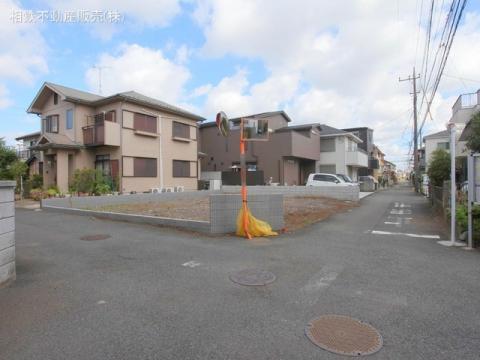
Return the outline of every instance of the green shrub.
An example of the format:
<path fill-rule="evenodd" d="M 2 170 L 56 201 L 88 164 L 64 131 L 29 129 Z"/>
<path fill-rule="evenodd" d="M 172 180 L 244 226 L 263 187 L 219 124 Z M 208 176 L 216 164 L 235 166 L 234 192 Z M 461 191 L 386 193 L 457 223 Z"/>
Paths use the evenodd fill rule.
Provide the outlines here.
<path fill-rule="evenodd" d="M 467 205 L 463 204 L 459 204 L 456 208 L 456 224 L 460 233 L 467 231 L 468 227 L 468 209 Z M 472 207 L 473 236 L 474 239 L 480 239 L 480 205 L 476 205 Z"/>
<path fill-rule="evenodd" d="M 30 178 L 32 188 L 42 188 L 43 186 L 43 176 L 39 174 L 35 174 Z"/>
<path fill-rule="evenodd" d="M 97 194 L 97 195 L 109 193 L 113 190 L 113 183 L 111 178 L 104 176 L 100 170 L 90 169 L 83 168 L 85 169 L 77 170 L 74 173 L 74 177 L 73 182 L 71 186 L 71 190 L 78 193 Z"/>
<path fill-rule="evenodd" d="M 435 186 L 442 186 L 444 181 L 450 179 L 450 169 L 451 165 L 450 160 L 450 154 L 446 151 L 442 149 L 438 149 L 433 151 L 431 159 L 429 163 L 428 170 L 428 174 L 431 184 Z"/>
<path fill-rule="evenodd" d="M 94 169 L 89 169 L 83 168 L 85 169 L 79 169 L 75 170 L 73 180 L 72 187 L 76 193 L 86 193 L 90 194 L 94 192 L 95 188 L 96 170 Z"/>
<path fill-rule="evenodd" d="M 95 193 L 96 195 L 100 195 L 107 194 L 111 192 L 111 188 L 108 184 L 104 183 L 98 183 L 100 184 L 96 184 L 95 189 Z"/>

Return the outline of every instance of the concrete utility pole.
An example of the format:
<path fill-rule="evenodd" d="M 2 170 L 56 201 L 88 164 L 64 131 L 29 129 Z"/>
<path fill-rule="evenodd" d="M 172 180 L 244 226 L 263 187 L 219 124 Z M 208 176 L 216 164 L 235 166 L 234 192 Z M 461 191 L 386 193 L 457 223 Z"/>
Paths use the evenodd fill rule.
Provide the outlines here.
<path fill-rule="evenodd" d="M 414 182 L 415 189 L 418 193 L 418 178 L 419 174 L 418 161 L 418 131 L 417 126 L 418 128 L 417 119 L 417 94 L 418 94 L 416 86 L 416 80 L 420 78 L 420 74 L 416 75 L 415 70 L 415 66 L 413 69 L 413 75 L 407 78 L 403 79 L 399 78 L 399 82 L 406 81 L 413 81 L 413 114 L 414 118 L 413 141 L 413 145 L 414 149 L 413 153 L 414 157 L 414 173 L 415 175 Z"/>

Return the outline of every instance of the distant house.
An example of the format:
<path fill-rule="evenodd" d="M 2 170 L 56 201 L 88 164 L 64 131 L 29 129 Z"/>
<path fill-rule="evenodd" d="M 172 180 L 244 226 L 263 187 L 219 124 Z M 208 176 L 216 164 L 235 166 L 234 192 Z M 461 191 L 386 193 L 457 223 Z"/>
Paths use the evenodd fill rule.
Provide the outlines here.
<path fill-rule="evenodd" d="M 29 144 L 29 149 L 40 152 L 44 168 L 38 170 L 43 176 L 45 186 L 57 185 L 62 192 L 67 191 L 75 170 L 85 168 L 97 169 L 116 183 L 120 192 L 145 191 L 151 188 L 181 186 L 190 189 L 196 189 L 198 172 L 197 122 L 205 119 L 188 111 L 133 91 L 125 92 L 106 97 L 51 83 L 46 81 L 37 93 L 27 111 L 41 117 L 41 131 L 35 144 Z"/>
<path fill-rule="evenodd" d="M 372 152 L 370 155 L 370 163 L 373 164 L 372 167 L 373 172 L 372 175 L 377 180 L 384 175 L 385 155 L 381 149 L 376 145 L 374 143 Z"/>
<path fill-rule="evenodd" d="M 32 150 L 31 147 L 35 145 L 39 139 L 41 132 L 34 132 L 16 138 L 15 140 L 19 143 L 16 148 L 18 158 L 26 162 L 28 166 L 28 175 L 41 174 L 43 173 L 43 154 L 39 151 Z"/>
<path fill-rule="evenodd" d="M 284 185 L 304 185 L 309 174 L 315 172 L 316 164 L 320 157 L 320 124 L 310 124 L 295 126 L 287 126 L 291 121 L 290 117 L 283 111 L 274 111 L 260 114 L 251 115 L 247 117 L 258 116 L 267 119 L 270 132 L 268 142 L 248 142 L 246 148 L 246 162 L 249 170 L 259 170 L 263 171 L 265 183 L 270 181 Z M 240 131 L 235 129 L 230 132 L 230 136 L 226 137 L 221 136 L 215 122 L 208 122 L 200 125 L 200 150 L 202 154 L 201 166 L 203 171 L 232 171 L 232 167 L 237 167 L 239 163 L 239 141 Z M 230 121 L 239 123 L 240 118 L 231 119 Z"/>
<path fill-rule="evenodd" d="M 363 142 L 360 138 L 353 133 L 322 124 L 320 136 L 321 140 L 320 145 L 320 159 L 317 163 L 317 171 L 323 173 L 341 174 L 348 175 L 352 180 L 357 181 L 360 169 L 364 169 L 368 167 L 368 154 L 361 146 Z"/>
<path fill-rule="evenodd" d="M 379 164 L 378 159 L 373 157 L 374 145 L 373 134 L 374 130 L 367 127 L 356 127 L 354 128 L 348 128 L 342 129 L 343 131 L 350 132 L 363 141 L 359 144 L 359 148 L 364 150 L 368 155 L 368 166 L 366 167 L 359 168 L 358 173 L 359 176 L 366 176 L 370 175 L 373 176 L 375 171 L 379 171 Z"/>
<path fill-rule="evenodd" d="M 444 131 L 437 132 L 423 137 L 424 146 L 425 148 L 425 171 L 428 171 L 428 166 L 432 156 L 433 152 L 438 149 L 442 149 L 448 151 L 449 151 L 450 147 L 450 143 L 449 138 L 450 138 L 450 134 L 449 130 L 442 130 Z"/>

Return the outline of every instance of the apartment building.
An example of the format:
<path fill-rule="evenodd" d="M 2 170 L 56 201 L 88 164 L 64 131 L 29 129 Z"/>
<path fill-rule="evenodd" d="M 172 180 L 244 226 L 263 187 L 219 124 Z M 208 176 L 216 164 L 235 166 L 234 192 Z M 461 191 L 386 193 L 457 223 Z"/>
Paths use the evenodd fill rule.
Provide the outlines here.
<path fill-rule="evenodd" d="M 95 168 L 100 170 L 118 184 L 118 189 L 123 192 L 144 191 L 155 188 L 182 186 L 186 189 L 196 189 L 199 170 L 197 140 L 197 122 L 205 119 L 187 111 L 153 98 L 145 96 L 134 91 L 125 92 L 106 97 L 51 83 L 46 82 L 37 93 L 27 111 L 28 113 L 37 114 L 41 123 L 41 132 L 37 142 L 29 149 L 42 152 L 43 161 L 42 172 L 45 186 L 56 184 L 62 192 L 67 191 L 75 170 L 85 168 Z"/>
<path fill-rule="evenodd" d="M 259 116 L 268 120 L 269 132 L 269 140 L 265 142 L 248 142 L 246 146 L 246 162 L 249 170 L 263 170 L 265 183 L 270 181 L 284 185 L 304 185 L 309 174 L 315 171 L 316 163 L 320 158 L 320 124 L 310 124 L 295 126 L 288 126 L 291 119 L 283 110 L 252 115 L 247 117 Z M 230 136 L 225 138 L 221 136 L 214 121 L 200 125 L 200 147 L 203 155 L 202 162 L 202 170 L 209 171 L 232 171 L 232 167 L 239 165 L 239 143 L 240 131 L 235 129 L 230 132 Z M 234 123 L 238 123 L 240 118 L 230 119 Z"/>
<path fill-rule="evenodd" d="M 321 129 L 320 159 L 317 163 L 317 171 L 324 173 L 341 174 L 348 175 L 353 181 L 358 181 L 359 170 L 368 167 L 368 155 L 366 151 L 361 148 L 362 140 L 351 132 L 349 132 L 322 124 Z"/>

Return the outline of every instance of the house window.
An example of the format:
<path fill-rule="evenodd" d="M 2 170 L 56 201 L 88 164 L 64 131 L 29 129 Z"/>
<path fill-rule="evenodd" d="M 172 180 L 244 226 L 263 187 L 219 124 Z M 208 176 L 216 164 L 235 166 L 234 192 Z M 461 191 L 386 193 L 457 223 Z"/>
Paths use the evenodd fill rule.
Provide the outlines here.
<path fill-rule="evenodd" d="M 44 124 L 44 132 L 54 133 L 58 133 L 58 129 L 59 117 L 58 115 L 50 115 L 45 118 L 43 122 Z"/>
<path fill-rule="evenodd" d="M 96 155 L 95 165 L 95 169 L 101 171 L 104 176 L 109 176 L 111 175 L 110 164 L 110 156 L 109 154 L 107 155 Z"/>
<path fill-rule="evenodd" d="M 438 143 L 437 144 L 437 149 L 449 150 L 450 148 L 450 143 L 448 142 L 440 142 Z"/>
<path fill-rule="evenodd" d="M 173 177 L 190 177 L 190 161 L 177 160 L 173 160 Z"/>
<path fill-rule="evenodd" d="M 172 132 L 173 137 L 183 138 L 186 139 L 190 139 L 190 126 L 186 124 L 174 121 L 173 123 Z"/>
<path fill-rule="evenodd" d="M 104 122 L 105 121 L 116 122 L 115 111 L 116 110 L 112 110 L 112 111 L 97 113 L 99 114 L 94 115 L 95 124 L 100 124 Z"/>
<path fill-rule="evenodd" d="M 329 139 L 322 139 L 320 142 L 320 151 L 323 152 L 335 152 L 336 150 L 335 142 L 335 138 L 331 138 Z"/>
<path fill-rule="evenodd" d="M 66 112 L 66 129 L 72 129 L 73 127 L 73 111 L 72 109 L 68 109 Z"/>
<path fill-rule="evenodd" d="M 157 158 L 146 158 L 134 157 L 133 160 L 133 177 L 157 177 Z"/>
<path fill-rule="evenodd" d="M 157 118 L 153 116 L 145 115 L 147 114 L 134 113 L 134 129 L 140 131 L 150 132 L 153 133 L 157 133 Z"/>
<path fill-rule="evenodd" d="M 58 94 L 56 93 L 53 94 L 53 99 L 54 105 L 57 105 L 58 103 Z"/>

